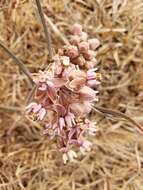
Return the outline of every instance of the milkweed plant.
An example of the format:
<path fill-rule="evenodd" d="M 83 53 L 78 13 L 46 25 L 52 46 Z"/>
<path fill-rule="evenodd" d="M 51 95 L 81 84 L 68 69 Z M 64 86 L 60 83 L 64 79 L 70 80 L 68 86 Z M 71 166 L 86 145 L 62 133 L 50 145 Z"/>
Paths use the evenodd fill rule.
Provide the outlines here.
<path fill-rule="evenodd" d="M 101 79 L 101 74 L 97 72 L 96 50 L 100 44 L 99 40 L 96 38 L 89 39 L 87 33 L 83 31 L 82 26 L 78 24 L 74 24 L 70 29 L 69 44 L 58 50 L 57 54 L 53 56 L 53 60 L 48 70 L 42 71 L 40 70 L 35 76 L 34 81 L 36 84 L 36 89 L 34 97 L 32 102 L 30 102 L 26 108 L 26 113 L 35 120 L 45 121 L 46 125 L 45 126 L 44 134 L 48 136 L 51 139 L 56 139 L 58 149 L 62 154 L 64 164 L 68 161 L 73 161 L 77 157 L 77 153 L 75 151 L 75 147 L 78 147 L 81 153 L 85 154 L 86 152 L 91 150 L 92 143 L 85 138 L 89 135 L 96 135 L 97 129 L 96 123 L 87 118 L 87 114 L 91 112 L 93 105 L 98 99 L 98 91 L 97 89 Z"/>

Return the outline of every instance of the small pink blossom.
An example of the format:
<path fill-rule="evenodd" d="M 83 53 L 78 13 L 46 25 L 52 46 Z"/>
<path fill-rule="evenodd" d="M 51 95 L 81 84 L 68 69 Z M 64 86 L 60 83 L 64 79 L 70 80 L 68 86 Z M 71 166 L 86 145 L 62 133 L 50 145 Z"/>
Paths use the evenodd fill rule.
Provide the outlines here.
<path fill-rule="evenodd" d="M 29 113 L 37 106 L 37 103 L 35 102 L 31 102 L 30 104 L 26 106 L 26 110 L 28 114 Z"/>
<path fill-rule="evenodd" d="M 80 145 L 80 150 L 82 154 L 86 154 L 84 153 L 91 151 L 91 149 L 92 143 L 90 141 L 86 140 L 84 142 L 83 140 L 81 147 Z"/>
<path fill-rule="evenodd" d="M 80 37 L 76 35 L 72 36 L 71 35 L 70 44 L 73 45 L 77 46 L 80 42 Z"/>
<path fill-rule="evenodd" d="M 79 91 L 80 95 L 80 99 L 84 101 L 90 101 L 88 102 L 92 101 L 95 101 L 96 99 L 96 92 L 94 90 L 87 86 L 82 87 Z"/>
<path fill-rule="evenodd" d="M 65 56 L 61 56 L 61 61 L 64 67 L 65 66 L 69 66 L 70 62 L 70 61 L 69 57 Z"/>
<path fill-rule="evenodd" d="M 59 120 L 59 126 L 62 131 L 63 127 L 65 127 L 66 123 L 65 125 L 65 121 L 63 117 L 60 117 Z"/>
<path fill-rule="evenodd" d="M 85 126 L 88 134 L 94 136 L 95 136 L 98 130 L 98 129 L 95 122 L 92 122 L 88 120 L 85 120 Z"/>
<path fill-rule="evenodd" d="M 44 116 L 46 115 L 46 111 L 45 108 L 43 108 L 41 104 L 38 104 L 34 102 L 31 103 L 26 107 L 27 113 L 33 112 L 32 113 L 36 114 L 37 119 L 39 120 L 43 120 Z"/>
<path fill-rule="evenodd" d="M 72 63 L 76 64 L 74 65 L 84 66 L 86 63 L 86 61 L 84 57 L 82 56 L 84 55 L 81 55 L 76 58 L 72 60 Z"/>
<path fill-rule="evenodd" d="M 78 48 L 79 48 L 79 52 L 82 53 L 87 53 L 89 49 L 89 43 L 87 42 L 82 41 L 84 42 L 79 43 Z"/>
<path fill-rule="evenodd" d="M 67 126 L 72 127 L 74 124 L 75 126 L 75 117 L 73 113 L 69 112 L 65 117 L 65 119 Z"/>
<path fill-rule="evenodd" d="M 71 27 L 70 32 L 74 35 L 79 35 L 79 37 L 82 33 L 82 26 L 79 24 L 75 24 Z"/>
<path fill-rule="evenodd" d="M 70 59 L 74 59 L 75 58 L 79 55 L 78 48 L 77 47 L 72 45 L 72 46 L 67 47 L 65 51 L 65 55 L 69 57 Z"/>
<path fill-rule="evenodd" d="M 96 38 L 92 38 L 94 39 L 90 39 L 88 40 L 91 50 L 96 50 L 97 46 L 98 48 L 100 44 L 100 41 Z"/>
<path fill-rule="evenodd" d="M 48 90 L 47 89 L 47 85 L 44 83 L 43 83 L 37 88 L 42 91 Z"/>
<path fill-rule="evenodd" d="M 65 165 L 67 162 L 68 161 L 73 162 L 76 160 L 73 158 L 77 158 L 77 155 L 75 151 L 71 150 L 69 150 L 69 151 L 63 154 L 63 161 Z"/>
<path fill-rule="evenodd" d="M 86 68 L 88 69 L 92 69 L 97 65 L 97 61 L 96 58 L 92 58 L 91 61 L 87 61 L 86 64 Z"/>
<path fill-rule="evenodd" d="M 87 41 L 88 36 L 86 32 L 82 32 L 80 36 L 80 40 L 83 41 Z"/>
<path fill-rule="evenodd" d="M 94 57 L 94 51 L 90 50 L 87 51 L 87 52 L 83 54 L 84 58 L 89 61 L 91 61 Z"/>
<path fill-rule="evenodd" d="M 37 116 L 38 114 L 38 118 L 39 120 L 43 120 L 44 116 L 45 118 L 46 112 L 45 108 L 41 108 L 38 113 Z"/>
<path fill-rule="evenodd" d="M 98 69 L 89 69 L 87 72 L 87 82 L 88 86 L 93 87 L 97 86 L 99 84 L 101 83 L 96 79 L 98 79 L 97 74 L 95 71 Z"/>

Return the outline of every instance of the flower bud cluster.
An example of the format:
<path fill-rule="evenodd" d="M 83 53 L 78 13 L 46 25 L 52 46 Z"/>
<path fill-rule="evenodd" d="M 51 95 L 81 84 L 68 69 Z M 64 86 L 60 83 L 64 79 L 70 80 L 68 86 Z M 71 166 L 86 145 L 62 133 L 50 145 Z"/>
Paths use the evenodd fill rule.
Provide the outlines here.
<path fill-rule="evenodd" d="M 87 151 L 91 151 L 91 142 L 84 138 L 88 135 L 95 135 L 97 130 L 96 123 L 91 121 L 87 119 L 87 114 L 91 112 L 94 102 L 98 101 L 98 93 L 97 88 L 101 77 L 100 73 L 97 73 L 97 69 L 95 67 L 97 62 L 95 57 L 96 53 L 96 49 L 100 44 L 97 39 L 88 39 L 87 33 L 83 32 L 81 25 L 76 24 L 71 27 L 70 45 L 64 47 L 53 57 L 53 61 L 49 70 L 41 71 L 37 74 L 35 78 L 35 82 L 37 86 L 36 90 L 35 95 L 32 102 L 26 107 L 27 113 L 31 116 L 36 120 L 43 120 L 46 124 L 44 133 L 52 139 L 56 139 L 58 149 L 63 155 L 63 160 L 65 164 L 68 161 L 73 161 L 77 156 L 76 152 L 74 151 L 74 147 L 78 147 L 83 154 Z M 49 119 L 48 113 L 52 113 Z"/>

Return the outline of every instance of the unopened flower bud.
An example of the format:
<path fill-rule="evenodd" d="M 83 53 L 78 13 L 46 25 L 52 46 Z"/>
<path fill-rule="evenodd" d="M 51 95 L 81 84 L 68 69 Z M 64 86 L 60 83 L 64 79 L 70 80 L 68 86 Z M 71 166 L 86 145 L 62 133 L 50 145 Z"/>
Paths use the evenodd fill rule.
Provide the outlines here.
<path fill-rule="evenodd" d="M 80 37 L 76 35 L 73 36 L 72 35 L 70 41 L 69 39 L 70 44 L 75 45 L 77 46 L 80 42 Z"/>
<path fill-rule="evenodd" d="M 97 63 L 96 57 L 95 59 L 94 57 L 91 61 L 87 61 L 86 63 L 86 67 L 87 69 L 91 69 L 95 67 Z"/>
<path fill-rule="evenodd" d="M 98 46 L 99 48 L 100 42 L 97 38 L 96 38 L 92 38 L 94 39 L 90 39 L 88 40 L 91 50 L 95 50 Z"/>
<path fill-rule="evenodd" d="M 83 56 L 81 54 L 80 56 L 72 60 L 72 64 L 73 63 L 77 65 L 81 66 L 85 65 L 86 62 Z"/>
<path fill-rule="evenodd" d="M 86 32 L 82 32 L 80 38 L 81 41 L 87 41 L 88 36 Z"/>
<path fill-rule="evenodd" d="M 62 56 L 61 59 L 63 65 L 65 66 L 69 66 L 70 62 L 70 61 L 69 57 L 65 56 Z"/>
<path fill-rule="evenodd" d="M 65 51 L 65 55 L 69 57 L 70 59 L 74 59 L 75 58 L 79 55 L 78 48 L 77 47 L 72 45 L 72 46 L 67 47 L 67 49 Z"/>
<path fill-rule="evenodd" d="M 82 26 L 79 24 L 74 24 L 71 28 L 70 30 L 73 35 L 81 35 L 82 31 Z"/>
<path fill-rule="evenodd" d="M 87 51 L 87 52 L 83 54 L 84 58 L 89 61 L 91 61 L 93 59 L 94 55 L 94 51 L 90 50 Z"/>
<path fill-rule="evenodd" d="M 82 53 L 87 53 L 89 49 L 89 43 L 87 42 L 82 41 L 84 42 L 79 43 L 78 48 L 79 48 L 79 52 Z"/>

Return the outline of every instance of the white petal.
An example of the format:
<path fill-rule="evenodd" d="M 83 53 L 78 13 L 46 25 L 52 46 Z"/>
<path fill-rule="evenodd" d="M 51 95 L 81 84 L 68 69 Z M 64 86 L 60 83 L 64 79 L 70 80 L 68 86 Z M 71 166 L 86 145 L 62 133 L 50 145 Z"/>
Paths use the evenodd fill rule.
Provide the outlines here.
<path fill-rule="evenodd" d="M 64 164 L 66 164 L 68 160 L 67 154 L 65 152 L 63 155 L 63 160 Z"/>

